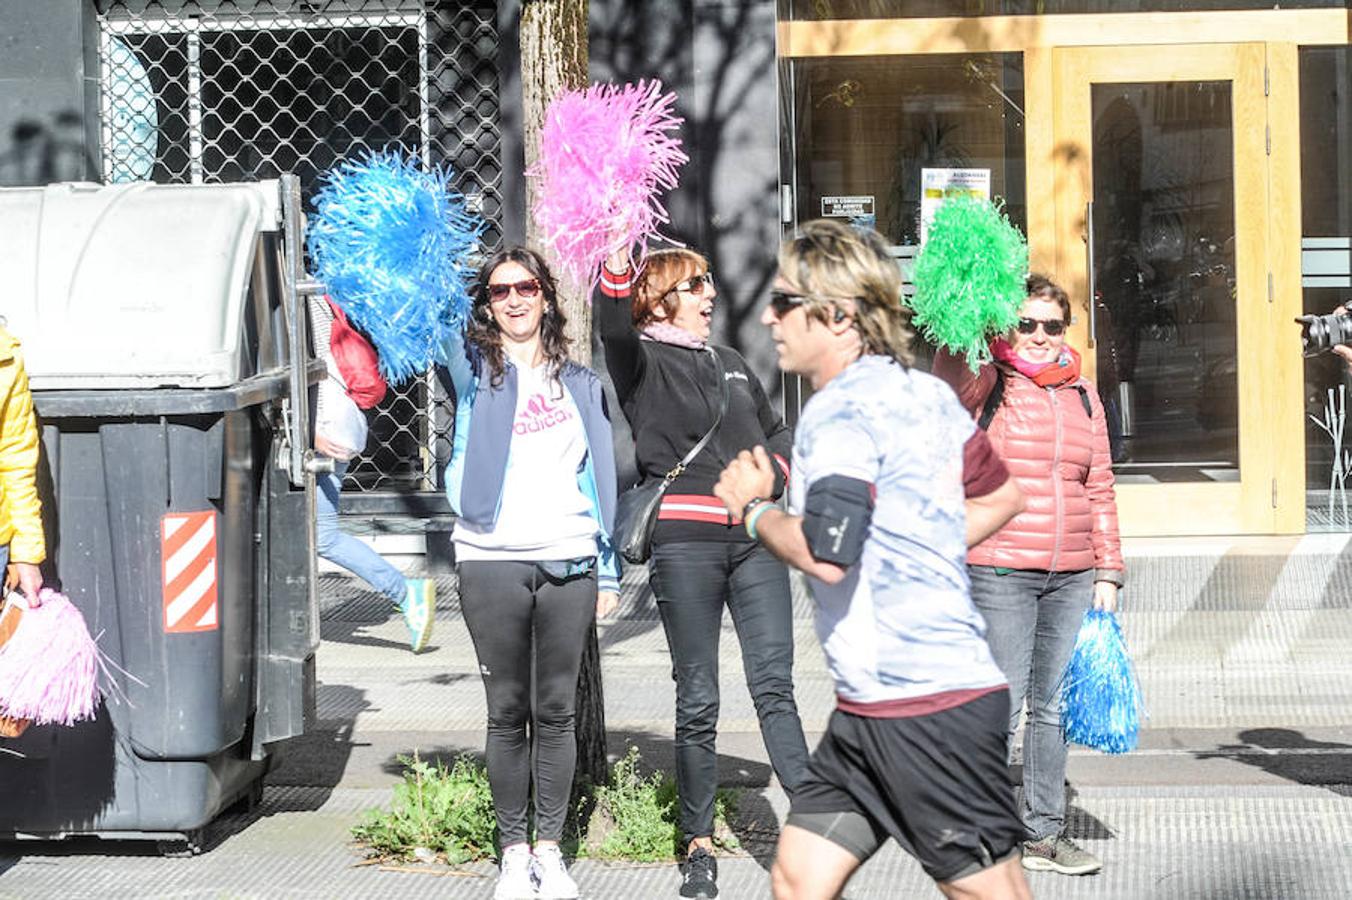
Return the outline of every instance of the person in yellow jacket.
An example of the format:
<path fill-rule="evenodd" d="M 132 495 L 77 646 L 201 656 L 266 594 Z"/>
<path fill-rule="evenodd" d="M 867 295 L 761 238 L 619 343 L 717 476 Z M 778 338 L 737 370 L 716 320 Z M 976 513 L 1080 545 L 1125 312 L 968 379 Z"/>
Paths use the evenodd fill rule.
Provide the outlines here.
<path fill-rule="evenodd" d="M 31 606 L 36 606 L 43 581 L 39 566 L 45 560 L 45 544 L 36 479 L 39 452 L 37 424 L 18 340 L 0 326 L 0 557 L 7 565 L 5 583 L 7 589 L 17 587 Z"/>

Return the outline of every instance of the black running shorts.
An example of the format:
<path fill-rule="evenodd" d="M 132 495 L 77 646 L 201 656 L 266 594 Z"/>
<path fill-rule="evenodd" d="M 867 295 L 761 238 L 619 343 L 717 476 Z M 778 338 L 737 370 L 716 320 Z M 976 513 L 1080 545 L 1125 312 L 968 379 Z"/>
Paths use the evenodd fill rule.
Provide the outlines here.
<path fill-rule="evenodd" d="M 938 882 L 957 881 L 1018 854 L 1024 834 L 1016 809 L 1006 761 L 1006 739 L 1010 698 L 1003 688 L 958 706 L 927 715 L 898 718 L 864 717 L 836 710 L 811 760 L 806 781 L 795 790 L 787 823 L 826 837 L 864 861 L 890 836 L 919 861 L 927 873 Z"/>

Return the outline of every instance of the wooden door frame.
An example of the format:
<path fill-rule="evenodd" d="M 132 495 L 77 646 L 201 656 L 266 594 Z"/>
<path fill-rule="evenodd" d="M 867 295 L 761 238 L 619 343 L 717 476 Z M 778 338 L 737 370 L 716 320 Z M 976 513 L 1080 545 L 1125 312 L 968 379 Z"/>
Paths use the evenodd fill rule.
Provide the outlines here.
<path fill-rule="evenodd" d="M 1056 48 L 1051 53 L 1054 95 L 1051 158 L 1043 161 L 1053 173 L 1054 221 L 1051 267 L 1080 308 L 1071 329 L 1071 342 L 1084 351 L 1090 378 L 1095 356 L 1089 343 L 1087 263 L 1085 249 L 1085 203 L 1092 195 L 1092 84 L 1176 81 L 1231 81 L 1235 188 L 1238 385 L 1240 410 L 1239 457 L 1242 482 L 1118 486 L 1118 503 L 1125 534 L 1277 533 L 1304 530 L 1304 440 L 1301 357 L 1292 318 L 1300 312 L 1298 259 L 1294 270 L 1282 271 L 1278 245 L 1299 242 L 1299 186 L 1282 198 L 1274 190 L 1274 172 L 1294 159 L 1270 159 L 1268 137 L 1272 77 L 1266 43 Z M 1294 233 L 1275 224 L 1294 204 Z M 1298 135 L 1285 136 L 1298 146 Z"/>

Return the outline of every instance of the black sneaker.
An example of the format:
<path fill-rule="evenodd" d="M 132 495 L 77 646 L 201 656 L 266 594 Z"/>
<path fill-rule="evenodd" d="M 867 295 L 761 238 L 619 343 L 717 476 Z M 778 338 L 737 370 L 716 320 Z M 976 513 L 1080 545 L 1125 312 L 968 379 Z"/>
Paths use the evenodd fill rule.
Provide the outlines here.
<path fill-rule="evenodd" d="M 715 857 L 707 850 L 698 846 L 688 857 L 684 868 L 683 879 L 679 894 L 684 898 L 697 898 L 697 900 L 711 900 L 718 897 L 717 878 L 717 863 Z"/>

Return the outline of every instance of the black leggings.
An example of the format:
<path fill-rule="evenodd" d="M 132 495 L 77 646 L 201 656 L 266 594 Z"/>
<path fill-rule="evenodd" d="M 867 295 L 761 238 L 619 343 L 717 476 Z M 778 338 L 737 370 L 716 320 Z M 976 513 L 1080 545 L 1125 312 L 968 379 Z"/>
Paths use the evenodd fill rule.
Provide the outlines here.
<path fill-rule="evenodd" d="M 717 780 L 716 728 L 719 715 L 719 640 L 724 607 L 730 611 L 741 647 L 743 666 L 770 761 L 781 784 L 790 795 L 807 775 L 808 754 L 793 691 L 793 628 L 790 586 L 786 566 L 757 543 L 713 542 L 666 542 L 655 546 L 649 572 L 671 653 L 676 684 L 676 772 L 683 844 L 712 834 Z"/>
<path fill-rule="evenodd" d="M 534 562 L 500 561 L 466 561 L 457 566 L 462 612 L 474 644 L 486 692 L 488 712 L 486 757 L 502 847 L 527 841 L 527 810 L 532 780 L 535 787 L 536 839 L 560 841 L 576 762 L 575 701 L 579 671 L 587 637 L 594 620 L 597 586 L 594 573 L 561 580 L 548 575 Z M 535 745 L 534 772 L 531 765 L 531 738 Z M 532 699 L 532 660 L 534 664 L 535 688 Z M 528 722 L 533 724 L 528 740 Z"/>

